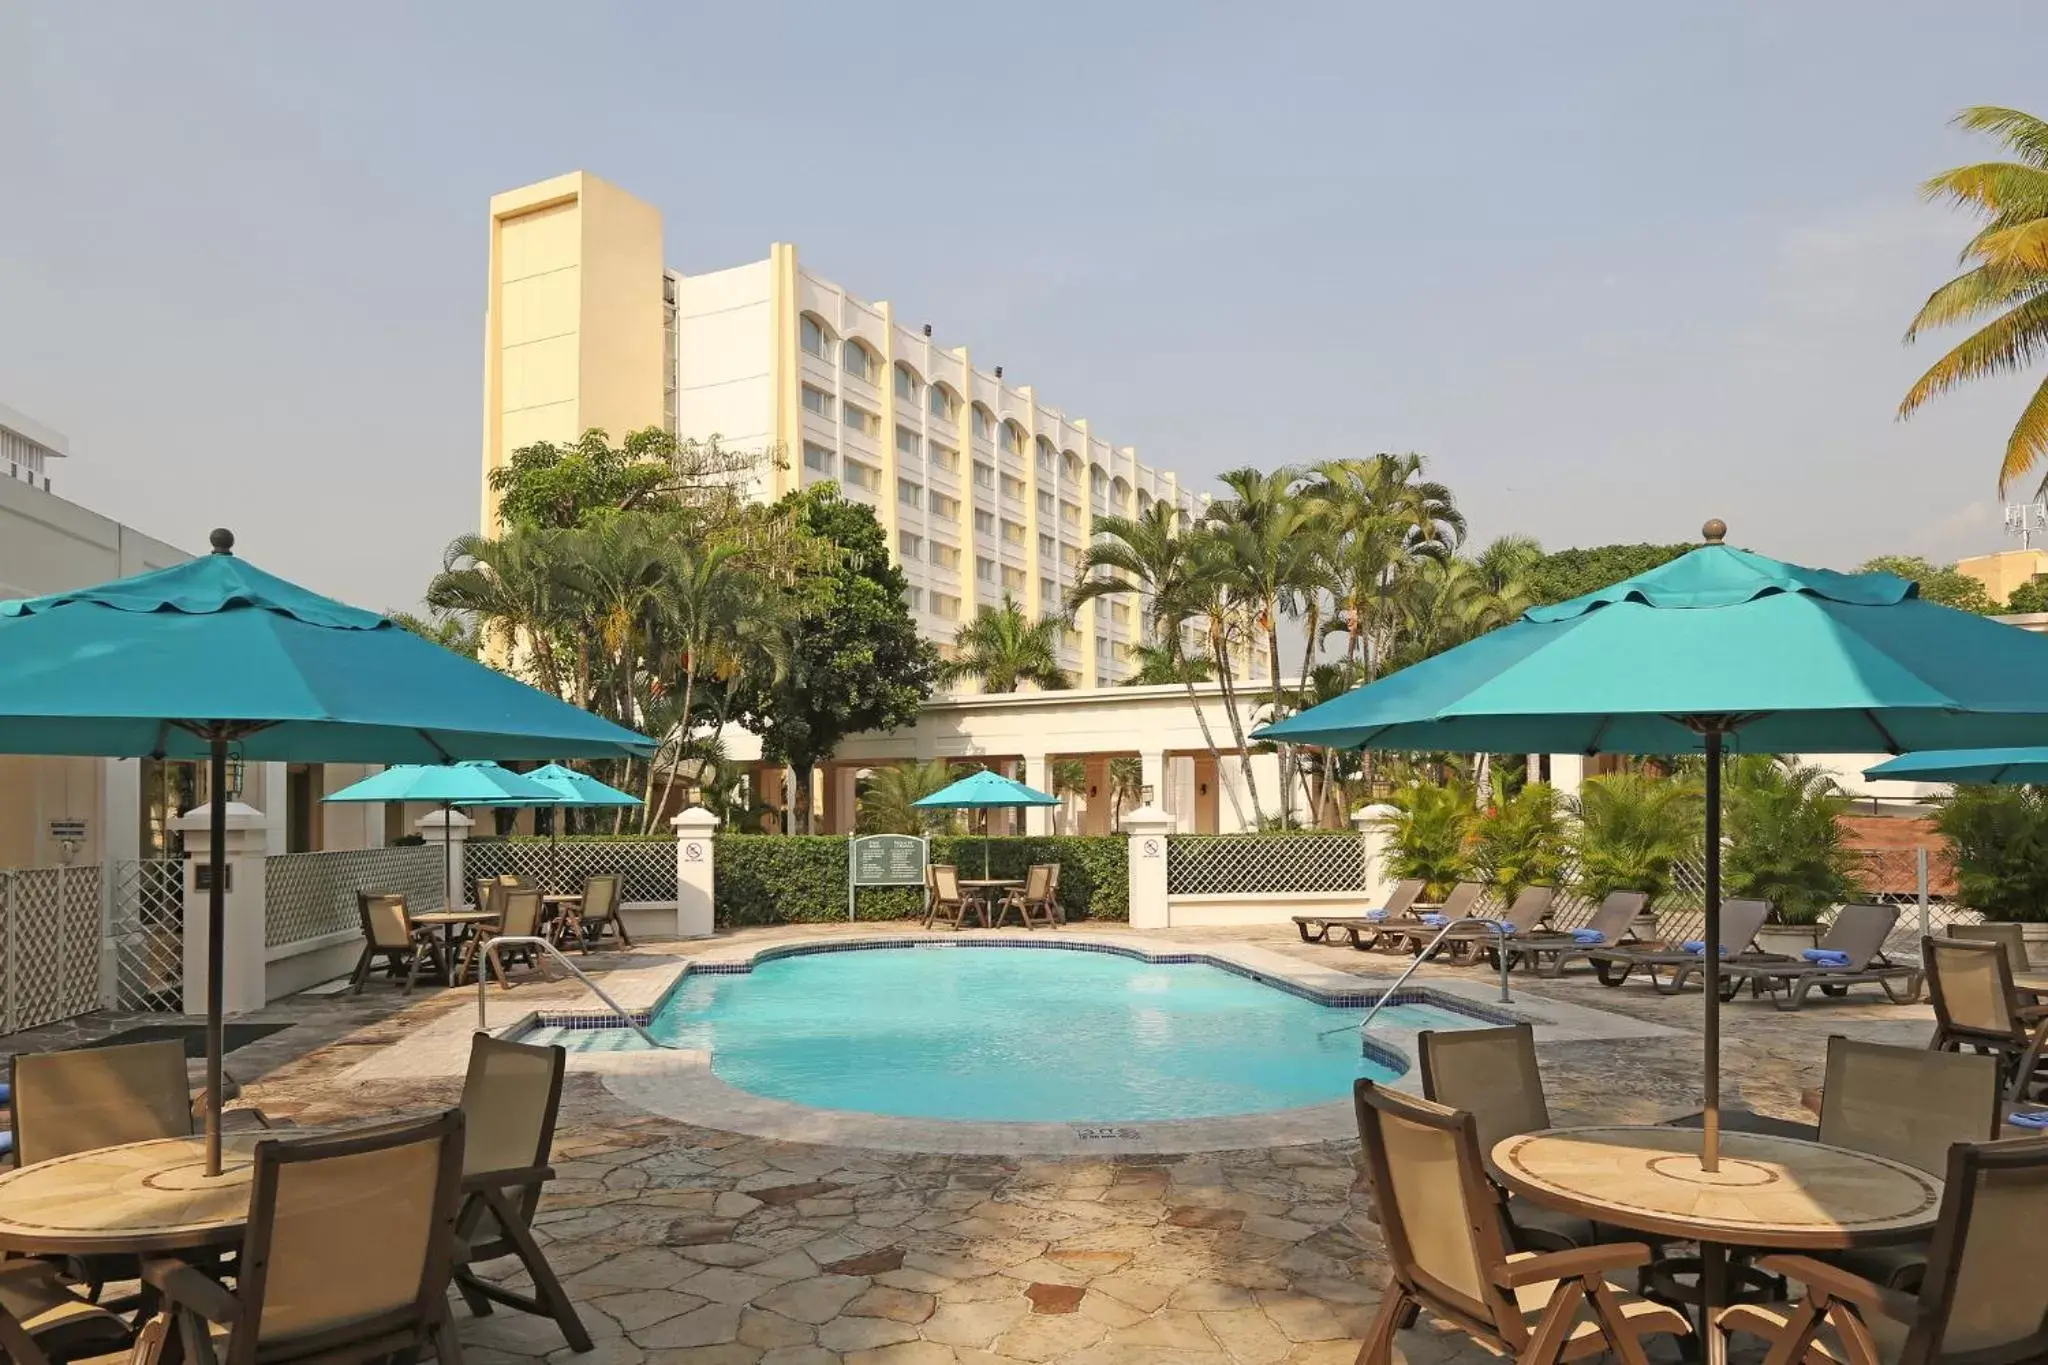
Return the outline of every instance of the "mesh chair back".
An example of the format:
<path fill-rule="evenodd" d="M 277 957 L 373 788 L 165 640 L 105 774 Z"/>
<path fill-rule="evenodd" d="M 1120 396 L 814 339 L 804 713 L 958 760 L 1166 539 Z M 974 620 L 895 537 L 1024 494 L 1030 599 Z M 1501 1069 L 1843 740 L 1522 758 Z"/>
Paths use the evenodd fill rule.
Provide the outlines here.
<path fill-rule="evenodd" d="M 1525 933 L 1535 928 L 1550 910 L 1556 894 L 1554 887 L 1530 885 L 1518 892 L 1503 918 L 1514 926 L 1518 932 Z"/>
<path fill-rule="evenodd" d="M 192 1134 L 191 1102 L 183 1044 L 178 1041 L 155 1041 L 95 1048 L 15 1055 L 12 1059 L 12 1098 L 16 1161 L 23 1166 L 90 1149 Z"/>
<path fill-rule="evenodd" d="M 358 893 L 358 904 L 365 934 L 371 944 L 380 949 L 405 949 L 412 946 L 411 926 L 404 896 L 396 893 Z"/>
<path fill-rule="evenodd" d="M 499 883 L 495 877 L 480 877 L 475 880 L 475 907 L 482 913 L 494 915 L 499 913 L 496 899 Z"/>
<path fill-rule="evenodd" d="M 1860 970 L 1881 953 L 1886 939 L 1897 922 L 1899 911 L 1896 906 L 1877 904 L 1848 904 L 1840 909 L 1818 946 L 1847 954 L 1850 960 L 1850 970 Z"/>
<path fill-rule="evenodd" d="M 1923 957 L 1930 997 L 1940 1029 L 2000 1039 L 2016 1038 L 2020 1027 L 2012 1008 L 2014 999 L 2009 964 L 1999 944 L 1928 937 L 1923 940 Z"/>
<path fill-rule="evenodd" d="M 2048 1225 L 2048 1140 L 2030 1139 L 1984 1144 L 1958 1144 L 1949 1155 L 1942 1211 L 1922 1286 L 1920 1312 L 1900 1356 L 1904 1361 L 2017 1361 L 2041 1359 L 2048 1351 L 2048 1275 L 2042 1272 L 2038 1253 L 2041 1228 Z"/>
<path fill-rule="evenodd" d="M 1488 1152 L 1503 1138 L 1549 1128 L 1551 1123 L 1534 1048 L 1532 1026 L 1525 1023 L 1502 1027 L 1446 1031 L 1426 1030 L 1417 1035 L 1424 1095 L 1430 1101 L 1472 1114 L 1481 1152 Z"/>
<path fill-rule="evenodd" d="M 1720 920 L 1720 943 L 1729 956 L 1739 955 L 1748 949 L 1769 915 L 1771 907 L 1768 901 L 1744 898 L 1723 899 Z"/>
<path fill-rule="evenodd" d="M 1618 890 L 1608 893 L 1586 927 L 1599 931 L 1603 936 L 1604 942 L 1611 945 L 1620 941 L 1635 918 L 1642 914 L 1647 905 L 1647 894 L 1637 891 Z"/>
<path fill-rule="evenodd" d="M 1384 908 L 1389 918 L 1407 915 L 1426 887 L 1425 880 L 1416 878 L 1405 878 L 1397 881 L 1388 896 Z"/>
<path fill-rule="evenodd" d="M 587 924 L 609 920 L 617 910 L 619 879 L 616 874 L 592 875 L 586 880 L 580 916 Z"/>
<path fill-rule="evenodd" d="M 335 1343 L 423 1329 L 445 1312 L 462 1150 L 462 1114 L 451 1110 L 428 1121 L 326 1138 L 261 1142 L 256 1146 L 249 1227 L 238 1272 L 238 1293 L 254 1320 L 256 1331 L 238 1330 L 231 1341 L 228 1365 L 254 1362 L 259 1342 L 269 1356 L 279 1342 Z"/>
<path fill-rule="evenodd" d="M 1950 925 L 1945 932 L 1949 937 L 1970 941 L 2000 943 L 2005 949 L 2014 972 L 2030 970 L 2029 960 L 2023 926 L 2018 923 L 1997 922 L 1974 925 Z"/>
<path fill-rule="evenodd" d="M 460 1106 L 466 1120 L 462 1171 L 466 1176 L 489 1172 L 524 1169 L 547 1164 L 558 1111 L 566 1056 L 563 1047 L 521 1044 L 478 1033 L 474 1038 Z"/>
<path fill-rule="evenodd" d="M 959 902 L 961 895 L 956 865 L 932 865 L 931 870 L 936 901 L 949 904 Z"/>
<path fill-rule="evenodd" d="M 499 933 L 504 936 L 529 937 L 538 935 L 543 903 L 541 891 L 530 887 L 499 888 L 496 898 L 499 909 Z"/>
<path fill-rule="evenodd" d="M 1037 903 L 1045 900 L 1050 896 L 1051 880 L 1051 865 L 1035 864 L 1028 867 L 1024 896 L 1027 902 Z"/>
<path fill-rule="evenodd" d="M 1997 1136 L 2000 1122 L 2000 1065 L 1993 1055 L 1942 1052 L 1864 1042 L 1837 1036 L 1829 1038 L 1818 1138 L 1822 1143 L 1883 1156 L 1937 1175 L 1944 1171 L 1954 1143 L 1990 1141 Z"/>
<path fill-rule="evenodd" d="M 1460 882 L 1455 885 L 1443 903 L 1440 912 L 1453 920 L 1470 915 L 1475 911 L 1485 891 L 1485 885 L 1475 882 Z"/>

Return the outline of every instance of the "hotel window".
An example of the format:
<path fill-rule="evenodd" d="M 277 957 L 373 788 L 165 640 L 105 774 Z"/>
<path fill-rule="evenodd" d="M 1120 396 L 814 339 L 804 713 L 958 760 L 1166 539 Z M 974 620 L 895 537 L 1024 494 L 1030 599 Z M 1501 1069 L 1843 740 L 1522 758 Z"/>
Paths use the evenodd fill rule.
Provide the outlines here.
<path fill-rule="evenodd" d="M 914 459 L 919 456 L 921 449 L 921 437 L 912 429 L 899 425 L 896 429 L 895 445 L 898 453 Z"/>
<path fill-rule="evenodd" d="M 1099 667 L 1111 657 L 1110 641 L 1106 635 L 1096 635 L 1095 640 L 1095 651 Z"/>
<path fill-rule="evenodd" d="M 914 612 L 923 610 L 924 589 L 913 586 L 909 586 L 905 588 L 904 599 L 908 608 Z"/>
<path fill-rule="evenodd" d="M 835 453 L 832 449 L 812 442 L 805 442 L 803 446 L 803 455 L 805 467 L 811 470 L 828 476 L 834 473 L 836 464 Z"/>
<path fill-rule="evenodd" d="M 957 569 L 960 559 L 960 551 L 955 547 L 933 541 L 930 548 L 930 559 L 933 564 L 943 569 Z"/>
<path fill-rule="evenodd" d="M 1061 629 L 1061 642 L 1063 647 L 1070 650 L 1078 650 L 1081 644 L 1082 638 L 1079 631 L 1070 627 Z"/>
<path fill-rule="evenodd" d="M 950 472 L 957 473 L 959 458 L 957 450 L 942 445 L 934 444 L 930 447 L 929 461 L 932 465 Z"/>
<path fill-rule="evenodd" d="M 929 385 L 929 410 L 932 415 L 950 422 L 957 421 L 958 398 L 951 390 L 940 384 Z"/>
<path fill-rule="evenodd" d="M 1080 518 L 1080 508 L 1077 504 L 1062 502 L 1060 506 L 1060 518 L 1062 523 L 1069 526 L 1075 526 L 1079 524 Z"/>
<path fill-rule="evenodd" d="M 873 492 L 879 489 L 881 478 L 879 470 L 850 458 L 845 461 L 845 481 Z"/>
<path fill-rule="evenodd" d="M 917 535 L 903 530 L 899 535 L 899 558 L 903 560 L 918 560 L 923 558 L 923 540 Z"/>
<path fill-rule="evenodd" d="M 994 441 L 994 419 L 988 409 L 977 405 L 974 410 L 973 428 L 975 437 L 982 440 Z"/>
<path fill-rule="evenodd" d="M 986 557 L 976 557 L 975 572 L 977 580 L 982 582 L 993 583 L 997 581 L 996 564 L 994 560 Z"/>
<path fill-rule="evenodd" d="M 1054 537 L 1048 534 L 1041 533 L 1038 538 L 1038 547 L 1041 558 L 1048 561 L 1052 560 L 1057 552 L 1057 546 Z"/>
<path fill-rule="evenodd" d="M 921 508 L 924 491 L 922 485 L 911 480 L 899 478 L 897 482 L 897 501 L 903 506 L 913 508 Z"/>
<path fill-rule="evenodd" d="M 931 608 L 933 614 L 943 619 L 957 619 L 960 611 L 960 600 L 957 596 L 934 592 L 931 597 Z"/>
<path fill-rule="evenodd" d="M 1123 602 L 1113 602 L 1110 608 L 1111 621 L 1119 625 L 1129 626 L 1131 616 L 1130 606 Z"/>
<path fill-rule="evenodd" d="M 917 402 L 922 385 L 916 375 L 906 366 L 899 363 L 894 368 L 894 390 L 897 398 L 913 404 Z"/>
<path fill-rule="evenodd" d="M 1007 544 L 1020 546 L 1025 543 L 1025 528 L 1020 524 L 1005 519 L 1001 524 L 1001 535 L 1003 542 Z"/>
<path fill-rule="evenodd" d="M 1037 466 L 1042 475 L 1049 478 L 1055 478 L 1057 469 L 1057 452 L 1051 443 L 1041 436 L 1037 443 Z"/>
<path fill-rule="evenodd" d="M 1041 609 L 1047 613 L 1058 609 L 1060 595 L 1057 584 L 1052 578 L 1041 578 L 1040 582 L 1041 604 Z"/>
<path fill-rule="evenodd" d="M 843 365 L 846 372 L 870 384 L 876 383 L 876 358 L 866 346 L 856 340 L 849 340 L 842 346 Z"/>
<path fill-rule="evenodd" d="M 933 491 L 928 500 L 928 512 L 935 518 L 956 521 L 960 505 L 957 499 Z"/>
<path fill-rule="evenodd" d="M 1006 422 L 1003 431 L 1003 448 L 1007 453 L 1021 457 L 1024 453 L 1025 435 L 1022 427 L 1014 422 Z"/>
<path fill-rule="evenodd" d="M 1108 484 L 1108 477 L 1105 471 L 1099 466 L 1090 466 L 1089 479 L 1091 493 L 1096 496 L 1102 496 L 1106 492 Z"/>
<path fill-rule="evenodd" d="M 1054 497 L 1050 491 L 1040 490 L 1036 495 L 1036 505 L 1040 516 L 1049 519 L 1054 515 Z"/>
<path fill-rule="evenodd" d="M 1077 547 L 1067 546 L 1062 550 L 1062 559 L 1068 569 L 1077 574 L 1081 571 L 1084 558 L 1083 552 Z"/>
<path fill-rule="evenodd" d="M 975 486 L 991 490 L 995 488 L 995 472 L 992 466 L 976 462 L 973 468 L 973 482 Z"/>
<path fill-rule="evenodd" d="M 828 421 L 833 420 L 835 410 L 833 397 L 825 391 L 807 384 L 802 387 L 802 404 L 805 410 Z"/>
<path fill-rule="evenodd" d="M 1019 596 L 1024 592 L 1026 577 L 1022 569 L 1004 565 L 1002 572 L 1002 581 L 1005 592 Z"/>
<path fill-rule="evenodd" d="M 991 536 L 995 534 L 996 527 L 994 514 L 986 510 L 976 510 L 974 514 L 974 527 L 978 536 Z"/>
<path fill-rule="evenodd" d="M 831 360 L 830 335 L 818 321 L 808 315 L 800 319 L 800 344 L 804 352 L 822 360 Z"/>
<path fill-rule="evenodd" d="M 847 426 L 864 435 L 872 437 L 878 434 L 880 423 L 879 417 L 851 403 L 843 403 L 844 422 Z"/>
<path fill-rule="evenodd" d="M 1024 497 L 1026 490 L 1024 481 L 1006 473 L 1002 475 L 1001 490 L 1004 496 L 1021 501 Z"/>

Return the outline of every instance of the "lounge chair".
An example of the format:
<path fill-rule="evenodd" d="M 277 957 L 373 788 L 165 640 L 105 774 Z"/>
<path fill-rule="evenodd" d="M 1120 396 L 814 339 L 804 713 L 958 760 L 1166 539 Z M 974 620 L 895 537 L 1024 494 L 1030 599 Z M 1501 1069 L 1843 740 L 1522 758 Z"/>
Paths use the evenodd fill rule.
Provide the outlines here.
<path fill-rule="evenodd" d="M 1617 890 L 1607 894 L 1587 925 L 1575 930 L 1528 935 L 1516 939 L 1511 945 L 1510 964 L 1524 963 L 1540 975 L 1560 978 L 1566 965 L 1601 949 L 1628 946 L 1633 942 L 1631 926 L 1647 905 L 1647 894 L 1636 891 Z"/>
<path fill-rule="evenodd" d="M 1999 943 L 2005 947 L 2009 963 L 2014 973 L 2030 971 L 2030 964 L 2023 925 L 2015 922 L 1989 922 L 1975 925 L 1949 925 L 1945 931 L 1946 936 L 1960 940 Z"/>
<path fill-rule="evenodd" d="M 491 898 L 498 919 L 477 924 L 465 944 L 456 974 L 458 982 L 467 979 L 472 971 L 483 972 L 486 962 L 503 989 L 510 989 L 509 967 L 519 962 L 531 971 L 540 965 L 540 952 L 531 944 L 510 945 L 496 953 L 485 952 L 490 943 L 499 938 L 528 938 L 540 936 L 543 905 L 542 894 L 537 889 L 501 886 L 493 888 Z"/>
<path fill-rule="evenodd" d="M 182 1259 L 150 1259 L 143 1264 L 143 1280 L 163 1296 L 163 1321 L 177 1324 L 189 1365 L 347 1365 L 386 1357 L 412 1361 L 430 1347 L 442 1365 L 462 1365 L 448 1300 L 464 1144 L 463 1115 L 452 1109 L 432 1119 L 293 1141 L 263 1141 L 255 1144 L 248 1220 L 232 1291 Z"/>
<path fill-rule="evenodd" d="M 1551 1120 L 1534 1048 L 1532 1026 L 1524 1023 L 1506 1027 L 1419 1032 L 1417 1042 L 1423 1093 L 1428 1100 L 1472 1115 L 1481 1152 L 1490 1153 L 1501 1139 L 1550 1128 Z M 1598 1239 L 1592 1222 L 1507 1194 L 1505 1207 L 1518 1248 L 1525 1250 L 1565 1250 L 1592 1244 Z"/>
<path fill-rule="evenodd" d="M 390 975 L 405 972 L 405 993 L 411 992 L 423 965 L 433 964 L 444 981 L 449 979 L 449 966 L 441 945 L 430 926 L 418 926 L 411 922 L 404 895 L 358 892 L 357 901 L 365 946 L 354 973 L 353 993 L 360 995 L 376 960 L 382 957 Z"/>
<path fill-rule="evenodd" d="M 1841 907 L 1820 944 L 1803 960 L 1731 963 L 1724 971 L 1724 996 L 1731 999 L 1745 983 L 1757 994 L 1767 993 L 1780 1010 L 1798 1010 L 1816 986 L 1830 997 L 1843 997 L 1853 985 L 1877 984 L 1893 1004 L 1907 1004 L 1919 999 L 1923 974 L 1918 966 L 1891 962 L 1882 949 L 1898 918 L 1898 907 L 1878 904 L 1854 904 Z"/>
<path fill-rule="evenodd" d="M 1556 888 L 1544 885 L 1530 885 L 1519 891 L 1504 914 L 1489 925 L 1479 924 L 1464 925 L 1452 930 L 1451 937 L 1445 942 L 1468 941 L 1479 958 L 1498 968 L 1503 936 L 1508 946 L 1510 962 L 1513 958 L 1513 948 L 1518 940 L 1540 933 L 1554 906 Z"/>
<path fill-rule="evenodd" d="M 1415 956 L 1424 952 L 1446 926 L 1475 913 L 1486 892 L 1485 884 L 1476 882 L 1461 882 L 1456 884 L 1439 907 L 1396 921 L 1390 920 L 1378 927 L 1378 946 L 1403 948 Z M 1454 940 L 1448 935 L 1444 941 L 1448 944 Z"/>
<path fill-rule="evenodd" d="M 2048 1274 L 2043 1274 L 2038 1253 L 2039 1231 L 2048 1224 L 2048 1140 L 2021 1140 L 1955 1145 L 1948 1153 L 1940 1214 L 1930 1241 L 1929 1261 L 1917 1295 L 1910 1296 L 1823 1261 L 1798 1255 L 1765 1256 L 1758 1266 L 1805 1286 L 1797 1302 L 1739 1304 L 1720 1311 L 1710 1329 L 1726 1337 L 1740 1333 L 1762 1337 L 1770 1346 L 1770 1361 L 1831 1362 L 1856 1365 L 2004 1365 L 2048 1357 Z"/>
<path fill-rule="evenodd" d="M 601 944 L 609 932 L 615 935 L 624 947 L 632 947 L 631 940 L 619 915 L 619 878 L 614 873 L 587 877 L 581 901 L 563 904 L 560 931 L 565 940 L 573 940 L 587 956 L 593 944 Z"/>
<path fill-rule="evenodd" d="M 2010 963 L 2001 944 L 1929 937 L 1923 940 L 1923 959 L 1937 1025 L 1929 1048 L 1939 1051 L 1960 1051 L 1966 1048 L 1998 1057 L 2004 1075 L 2008 1099 L 2016 1103 L 2025 1100 L 2036 1083 L 2048 1037 L 2048 1006 L 2022 1004 L 2012 980 Z"/>
<path fill-rule="evenodd" d="M 1637 1270 L 1650 1260 L 1650 1247 L 1640 1242 L 1590 1246 L 1562 1253 L 1513 1253 L 1505 1239 L 1499 1192 L 1486 1177 L 1474 1116 L 1360 1080 L 1353 1091 L 1367 1174 L 1391 1270 L 1374 1323 L 1357 1357 L 1358 1365 L 1392 1365 L 1397 1332 L 1412 1325 L 1421 1310 L 1520 1365 L 1548 1365 L 1615 1352 L 1624 1365 L 1645 1365 L 1642 1338 L 1655 1335 L 1688 1336 L 1690 1326 L 1675 1310 L 1637 1298 L 1609 1282 L 1606 1276 Z"/>
<path fill-rule="evenodd" d="M 1704 968 L 1704 943 L 1694 952 L 1681 945 L 1654 943 L 1631 947 L 1587 951 L 1602 985 L 1619 986 L 1639 969 L 1655 989 L 1664 994 L 1678 994 L 1694 974 Z M 1771 911 L 1768 901 L 1738 898 L 1722 900 L 1720 918 L 1720 946 L 1724 973 L 1736 963 L 1746 961 L 1785 962 L 1784 958 L 1752 951 L 1753 940 Z"/>
<path fill-rule="evenodd" d="M 592 1344 L 575 1308 L 529 1229 L 544 1185 L 555 1176 L 549 1162 L 567 1055 L 560 1046 L 536 1046 L 501 1040 L 479 1033 L 475 1035 L 460 1105 L 466 1120 L 462 1176 L 462 1204 L 457 1216 L 453 1277 L 457 1289 L 474 1315 L 489 1315 L 495 1303 L 554 1320 L 575 1352 L 590 1351 Z M 528 1295 L 476 1275 L 473 1266 L 513 1256 L 532 1281 L 534 1292 Z"/>
<path fill-rule="evenodd" d="M 1025 885 L 1005 897 L 998 903 L 994 913 L 994 926 L 1001 927 L 1010 911 L 1015 910 L 1026 930 L 1032 928 L 1034 912 L 1041 917 L 1046 927 L 1055 927 L 1055 921 L 1051 901 L 1052 869 L 1057 865 L 1035 864 L 1028 867 Z"/>
<path fill-rule="evenodd" d="M 1409 878 L 1397 881 L 1381 909 L 1354 916 L 1293 916 L 1292 920 L 1304 943 L 1329 942 L 1331 932 L 1345 934 L 1351 947 L 1361 948 L 1361 934 L 1377 938 L 1382 928 L 1390 921 L 1406 919 L 1411 908 L 1427 886 L 1423 879 Z"/>
<path fill-rule="evenodd" d="M 963 896 L 956 865 L 933 864 L 928 869 L 931 896 L 924 921 L 924 928 L 930 928 L 936 920 L 950 916 L 951 926 L 957 930 L 963 927 L 968 914 L 976 915 L 984 929 L 990 926 L 985 902 Z"/>

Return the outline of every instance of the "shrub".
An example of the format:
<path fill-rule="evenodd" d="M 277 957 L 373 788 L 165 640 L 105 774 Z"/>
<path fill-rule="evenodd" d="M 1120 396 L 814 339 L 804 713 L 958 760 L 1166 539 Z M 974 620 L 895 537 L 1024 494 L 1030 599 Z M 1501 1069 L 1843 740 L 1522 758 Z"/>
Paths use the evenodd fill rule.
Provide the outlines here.
<path fill-rule="evenodd" d="M 2048 799 L 2039 787 L 1958 785 L 1936 814 L 1935 824 L 1954 846 L 1958 896 L 1963 903 L 1995 921 L 2040 921 L 2048 918 Z"/>
<path fill-rule="evenodd" d="M 723 926 L 843 920 L 847 913 L 847 840 L 842 836 L 717 835 L 714 839 L 716 920 Z M 1031 863 L 1060 863 L 1059 901 L 1068 919 L 1128 920 L 1128 840 L 1122 837 L 1024 836 L 989 840 L 990 876 L 1022 878 Z M 922 912 L 922 892 L 917 888 L 862 888 L 857 907 L 860 920 L 903 919 Z M 983 841 L 977 836 L 942 836 L 933 840 L 932 861 L 959 865 L 963 876 L 980 876 Z"/>
<path fill-rule="evenodd" d="M 1456 882 L 1469 878 L 1473 868 L 1470 840 L 1476 815 L 1468 788 L 1455 781 L 1442 785 L 1417 783 L 1397 789 L 1389 799 L 1397 814 L 1377 818 L 1374 825 L 1388 839 L 1383 861 L 1385 874 L 1394 879 L 1419 878 L 1426 883 L 1425 899 L 1440 901 Z"/>
<path fill-rule="evenodd" d="M 1576 888 L 1580 896 L 1596 903 L 1616 889 L 1644 892 L 1652 906 L 1672 892 L 1674 865 L 1700 851 L 1703 838 L 1703 814 L 1700 789 L 1689 779 L 1665 778 L 1630 772 L 1591 778 L 1584 783 L 1573 805 L 1579 823 L 1571 846 L 1578 865 Z"/>
<path fill-rule="evenodd" d="M 1850 800 L 1824 771 L 1765 755 L 1742 755 L 1727 765 L 1724 786 L 1724 834 L 1729 843 L 1722 860 L 1724 892 L 1729 895 L 1769 900 L 1785 924 L 1817 923 L 1826 910 L 1854 896 L 1855 855 L 1845 847 L 1838 819 L 1850 807 Z"/>
<path fill-rule="evenodd" d="M 1565 838 L 1560 801 L 1554 789 L 1545 782 L 1529 783 L 1513 796 L 1478 817 L 1471 838 L 1473 867 L 1508 901 L 1529 885 L 1556 885 L 1566 857 Z"/>

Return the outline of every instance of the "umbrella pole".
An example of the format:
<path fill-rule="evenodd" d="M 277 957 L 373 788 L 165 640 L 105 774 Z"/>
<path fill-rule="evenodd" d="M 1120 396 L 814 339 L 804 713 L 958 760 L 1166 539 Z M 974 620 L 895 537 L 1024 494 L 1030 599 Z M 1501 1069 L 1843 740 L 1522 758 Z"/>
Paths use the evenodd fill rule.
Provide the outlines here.
<path fill-rule="evenodd" d="M 1718 1171 L 1721 1127 L 1719 1018 L 1720 1012 L 1720 923 L 1721 919 L 1720 860 L 1722 730 L 1709 727 L 1704 732 L 1706 768 L 1705 787 L 1705 849 L 1704 1092 L 1702 1167 L 1708 1174 Z"/>
<path fill-rule="evenodd" d="M 227 739 L 217 730 L 210 740 L 209 769 L 209 872 L 205 1049 L 206 1053 L 205 1130 L 205 1175 L 218 1177 L 222 1168 L 221 1139 L 224 1039 L 224 988 L 225 868 Z"/>
<path fill-rule="evenodd" d="M 561 823 L 564 816 L 564 807 L 558 805 L 551 809 L 551 857 L 550 880 L 553 884 L 552 889 L 558 895 L 562 890 L 559 862 L 559 854 L 561 835 Z"/>
<path fill-rule="evenodd" d="M 450 826 L 452 818 L 452 803 L 443 802 L 444 866 L 444 898 L 447 902 L 445 908 L 452 911 L 459 909 L 462 902 L 459 888 L 452 887 L 452 832 Z"/>
<path fill-rule="evenodd" d="M 989 808 L 984 808 L 984 881 L 990 878 L 990 823 L 993 815 Z"/>

